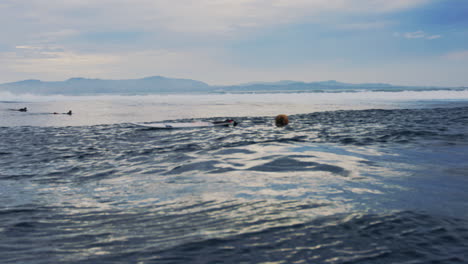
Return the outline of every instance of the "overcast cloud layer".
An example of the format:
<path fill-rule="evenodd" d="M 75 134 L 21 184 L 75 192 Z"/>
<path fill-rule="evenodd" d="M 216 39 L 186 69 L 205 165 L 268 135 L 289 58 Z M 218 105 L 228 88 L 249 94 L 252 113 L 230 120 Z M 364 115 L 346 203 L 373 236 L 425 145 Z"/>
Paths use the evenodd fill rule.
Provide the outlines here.
<path fill-rule="evenodd" d="M 122 79 L 158 75 L 201 80 L 213 84 L 232 84 L 259 80 L 270 81 L 289 79 L 304 81 L 318 81 L 332 79 L 348 82 L 383 82 L 412 85 L 468 86 L 468 2 L 446 0 L 205 0 L 3 0 L 0 5 L 0 83 L 24 79 L 61 80 L 76 76 L 93 78 Z"/>

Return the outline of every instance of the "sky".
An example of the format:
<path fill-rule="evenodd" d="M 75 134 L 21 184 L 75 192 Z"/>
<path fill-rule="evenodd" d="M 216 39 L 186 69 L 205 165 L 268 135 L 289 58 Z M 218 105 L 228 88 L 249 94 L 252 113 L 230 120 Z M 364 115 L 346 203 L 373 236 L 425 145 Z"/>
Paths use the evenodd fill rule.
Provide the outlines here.
<path fill-rule="evenodd" d="M 468 86 L 468 0 L 463 0 L 0 0 L 0 83 L 31 79 L 59 81 L 74 77 L 110 79 L 131 79 L 157 75 L 175 78 L 185 78 L 203 81 L 213 85 L 236 84 L 257 81 L 293 80 L 306 82 L 332 80 L 353 83 L 387 83 L 405 85 L 444 86 Z"/>

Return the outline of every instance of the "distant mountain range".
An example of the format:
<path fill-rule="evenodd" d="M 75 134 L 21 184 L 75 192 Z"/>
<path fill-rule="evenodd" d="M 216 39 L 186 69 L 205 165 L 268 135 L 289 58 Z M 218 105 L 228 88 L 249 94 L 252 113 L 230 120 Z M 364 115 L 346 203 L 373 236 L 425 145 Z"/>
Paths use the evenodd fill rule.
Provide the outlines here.
<path fill-rule="evenodd" d="M 391 91 L 414 90 L 457 90 L 468 89 L 467 87 L 426 87 L 404 86 L 396 86 L 388 84 L 378 83 L 351 84 L 334 81 L 312 82 L 285 81 L 271 82 L 255 82 L 243 84 L 226 86 L 212 86 L 200 81 L 185 79 L 178 79 L 159 76 L 154 76 L 140 79 L 116 80 L 110 80 L 79 78 L 72 78 L 65 81 L 48 82 L 37 80 L 27 80 L 16 82 L 0 84 L 0 92 L 4 91 L 17 94 L 27 94 L 50 95 L 54 94 L 71 95 L 121 94 L 126 95 L 166 93 L 245 93 L 254 92 L 258 93 L 273 92 L 338 92 L 368 90 L 373 91 Z"/>
<path fill-rule="evenodd" d="M 26 80 L 17 82 L 1 84 L 0 91 L 7 91 L 13 93 L 22 94 L 26 93 L 47 95 L 50 94 L 76 95 L 101 94 L 143 94 L 180 92 L 178 93 L 197 92 L 208 92 L 213 89 L 207 84 L 199 81 L 184 79 L 176 79 L 157 76 L 139 79 L 119 80 L 88 79 L 86 78 L 72 78 L 65 81 L 48 82 L 37 80 Z"/>

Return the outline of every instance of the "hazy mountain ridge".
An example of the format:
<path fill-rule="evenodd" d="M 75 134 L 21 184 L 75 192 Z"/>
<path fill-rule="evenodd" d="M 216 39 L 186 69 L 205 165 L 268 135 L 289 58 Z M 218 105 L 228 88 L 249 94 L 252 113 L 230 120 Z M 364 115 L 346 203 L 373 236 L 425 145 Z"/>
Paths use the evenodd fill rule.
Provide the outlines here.
<path fill-rule="evenodd" d="M 231 92 L 235 93 L 252 92 L 338 92 L 367 90 L 374 91 L 433 90 L 459 90 L 468 89 L 467 87 L 433 87 L 411 86 L 398 86 L 382 83 L 372 83 L 354 84 L 344 83 L 333 80 L 318 82 L 305 82 L 286 80 L 275 82 L 254 82 L 236 85 L 217 86 L 213 86 L 203 82 L 189 79 L 182 79 L 170 78 L 159 76 L 153 76 L 139 79 L 111 80 L 80 78 L 71 78 L 65 81 L 54 81 L 26 80 L 10 83 L 0 84 L 0 92 L 3 91 L 18 94 L 32 94 L 49 95 L 53 94 L 74 95 L 115 94 L 127 94 L 125 95 L 138 94 L 171 93 L 222 93 Z"/>
<path fill-rule="evenodd" d="M 138 79 L 112 80 L 77 78 L 71 78 L 65 81 L 47 82 L 36 80 L 28 80 L 3 84 L 0 85 L 0 91 L 6 91 L 18 94 L 28 93 L 35 94 L 60 94 L 71 95 L 94 94 L 140 94 L 182 92 L 208 92 L 212 88 L 204 82 L 186 79 L 180 79 L 168 78 L 160 76 L 154 76 Z"/>

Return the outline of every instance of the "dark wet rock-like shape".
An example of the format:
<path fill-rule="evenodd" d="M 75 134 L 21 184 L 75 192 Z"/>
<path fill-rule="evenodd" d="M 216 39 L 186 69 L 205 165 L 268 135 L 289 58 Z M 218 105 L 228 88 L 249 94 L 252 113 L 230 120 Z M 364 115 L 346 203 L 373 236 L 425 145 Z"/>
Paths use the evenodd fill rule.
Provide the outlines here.
<path fill-rule="evenodd" d="M 343 168 L 338 166 L 309 161 L 305 162 L 304 161 L 300 161 L 291 157 L 282 157 L 271 161 L 267 163 L 249 168 L 249 170 L 271 172 L 281 172 L 304 171 L 318 171 L 329 172 L 335 174 L 344 176 L 348 176 L 350 173 Z"/>

